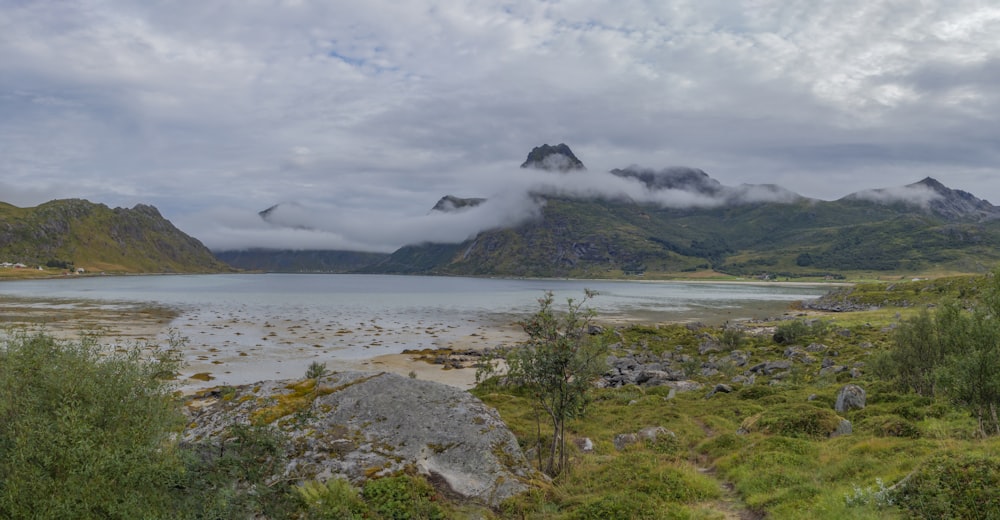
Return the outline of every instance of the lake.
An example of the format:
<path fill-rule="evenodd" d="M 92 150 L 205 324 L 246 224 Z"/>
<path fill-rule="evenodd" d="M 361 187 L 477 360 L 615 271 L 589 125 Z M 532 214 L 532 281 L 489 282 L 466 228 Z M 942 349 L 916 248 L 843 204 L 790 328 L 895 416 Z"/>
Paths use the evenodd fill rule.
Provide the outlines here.
<path fill-rule="evenodd" d="M 598 321 L 615 322 L 635 321 L 648 323 L 694 321 L 709 323 L 781 315 L 791 302 L 818 297 L 830 287 L 811 285 L 570 280 L 508 279 L 374 275 L 225 274 L 221 275 L 103 276 L 0 282 L 0 304 L 13 299 L 32 301 L 34 305 L 115 309 L 152 304 L 174 308 L 178 314 L 157 333 L 160 342 L 172 331 L 188 339 L 185 355 L 192 371 L 210 372 L 231 385 L 258 376 L 260 365 L 273 367 L 269 374 L 297 376 L 311 360 L 321 360 L 333 365 L 416 349 L 448 346 L 482 348 L 519 339 L 515 321 L 538 308 L 537 299 L 552 290 L 557 308 L 563 308 L 567 298 L 581 299 L 585 288 L 598 291 L 598 296 L 587 304 L 598 313 Z"/>

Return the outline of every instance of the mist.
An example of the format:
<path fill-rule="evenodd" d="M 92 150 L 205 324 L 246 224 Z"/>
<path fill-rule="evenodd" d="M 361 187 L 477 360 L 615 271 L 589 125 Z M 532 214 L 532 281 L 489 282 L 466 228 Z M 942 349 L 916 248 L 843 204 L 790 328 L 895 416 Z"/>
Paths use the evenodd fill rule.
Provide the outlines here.
<path fill-rule="evenodd" d="M 903 203 L 925 208 L 929 208 L 930 202 L 942 196 L 930 188 L 921 184 L 913 184 L 905 186 L 860 191 L 844 198 L 862 200 L 884 204 Z"/>
<path fill-rule="evenodd" d="M 297 200 L 277 204 L 266 211 L 266 216 L 234 208 L 216 209 L 186 218 L 182 224 L 215 250 L 262 248 L 305 250 L 310 249 L 391 252 L 405 245 L 424 243 L 460 243 L 488 230 L 515 227 L 540 217 L 547 197 L 623 201 L 669 208 L 711 208 L 726 205 L 772 202 L 791 203 L 803 197 L 773 185 L 723 186 L 699 170 L 683 168 L 648 169 L 632 166 L 616 173 L 581 170 L 566 172 L 517 168 L 485 169 L 453 179 L 454 191 L 439 194 L 466 198 L 481 197 L 487 199 L 482 204 L 446 211 L 431 211 L 438 199 L 428 200 L 420 213 L 400 211 L 375 202 L 363 207 L 343 205 L 331 200 Z M 681 187 L 671 188 L 678 176 L 696 179 L 695 184 L 680 183 Z"/>

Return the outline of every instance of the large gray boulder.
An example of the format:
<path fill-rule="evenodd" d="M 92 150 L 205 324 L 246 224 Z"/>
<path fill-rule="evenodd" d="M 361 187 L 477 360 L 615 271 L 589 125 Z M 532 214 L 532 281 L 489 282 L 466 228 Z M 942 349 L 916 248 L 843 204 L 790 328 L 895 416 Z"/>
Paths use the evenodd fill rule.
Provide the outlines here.
<path fill-rule="evenodd" d="M 854 384 L 848 384 L 841 388 L 837 395 L 835 406 L 836 413 L 844 413 L 853 409 L 863 409 L 866 405 L 866 391 L 861 387 Z"/>
<path fill-rule="evenodd" d="M 311 381 L 270 381 L 206 393 L 192 400 L 188 407 L 191 422 L 182 434 L 185 442 L 219 442 L 229 426 L 238 423 L 265 423 L 273 425 L 289 435 L 288 463 L 280 476 L 286 478 L 324 481 L 335 476 L 346 478 L 357 484 L 368 478 L 389 475 L 407 468 L 415 468 L 444 493 L 456 495 L 494 507 L 507 498 L 527 490 L 526 481 L 535 476 L 513 435 L 495 411 L 467 392 L 450 386 L 384 373 L 340 372 L 324 376 L 314 386 Z"/>

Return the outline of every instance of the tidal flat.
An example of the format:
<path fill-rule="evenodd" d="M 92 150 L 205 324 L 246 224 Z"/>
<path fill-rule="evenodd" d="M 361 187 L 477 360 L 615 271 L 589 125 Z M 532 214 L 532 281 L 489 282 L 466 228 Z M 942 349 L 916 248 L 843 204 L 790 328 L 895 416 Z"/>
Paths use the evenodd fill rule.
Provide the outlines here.
<path fill-rule="evenodd" d="M 96 332 L 108 345 L 168 345 L 174 337 L 185 362 L 177 381 L 182 391 L 193 391 L 210 386 L 248 384 L 262 380 L 300 378 L 312 362 L 325 363 L 329 370 L 388 371 L 467 388 L 474 384 L 474 369 L 434 364 L 408 351 L 450 349 L 457 351 L 480 350 L 518 342 L 524 338 L 517 321 L 537 309 L 537 299 L 547 291 L 554 291 L 558 309 L 569 298 L 582 298 L 584 288 L 597 290 L 600 295 L 586 304 L 597 313 L 596 322 L 606 325 L 692 322 L 720 324 L 726 321 L 781 316 L 793 301 L 819 296 L 828 288 L 814 285 L 803 286 L 610 282 L 565 280 L 520 280 L 351 275 L 181 275 L 175 276 L 123 277 L 0 283 L 0 312 L 7 327 L 44 331 L 62 338 L 74 338 L 82 332 Z"/>

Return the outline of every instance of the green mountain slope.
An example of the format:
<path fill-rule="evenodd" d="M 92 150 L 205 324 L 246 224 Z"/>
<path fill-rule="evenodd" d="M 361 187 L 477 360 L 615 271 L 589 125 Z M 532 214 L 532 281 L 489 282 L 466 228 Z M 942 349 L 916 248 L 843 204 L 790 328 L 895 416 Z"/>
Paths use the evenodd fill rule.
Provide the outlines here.
<path fill-rule="evenodd" d="M 539 204 L 538 217 L 514 227 L 484 231 L 461 243 L 418 243 L 406 245 L 385 258 L 357 270 L 367 273 L 556 277 L 689 277 L 727 275 L 768 277 L 860 277 L 885 274 L 912 275 L 985 272 L 1000 261 L 1000 208 L 961 190 L 953 190 L 930 177 L 908 186 L 860 191 L 834 202 L 806 198 L 774 185 L 725 186 L 700 169 L 674 166 L 657 171 L 635 167 L 611 170 L 599 183 L 565 144 L 533 148 L 521 168 L 547 170 L 548 180 L 527 194 Z M 430 211 L 456 214 L 455 218 L 475 218 L 476 208 L 489 202 L 481 198 L 460 198 L 447 195 Z M 575 190 L 545 187 L 545 183 L 571 187 L 577 174 L 593 188 L 575 191 L 588 195 L 567 196 Z M 628 199 L 617 190 L 623 186 L 639 200 Z M 260 213 L 266 221 L 273 207 Z"/>
<path fill-rule="evenodd" d="M 880 200 L 882 190 L 872 190 L 829 202 L 790 195 L 771 202 L 747 202 L 741 199 L 752 187 L 726 188 L 699 170 L 670 169 L 655 173 L 615 170 L 612 174 L 639 179 L 652 189 L 671 189 L 712 197 L 721 202 L 712 207 L 675 208 L 618 199 L 545 197 L 541 217 L 516 228 L 483 232 L 460 245 L 424 244 L 403 248 L 381 263 L 365 269 L 369 272 L 387 272 L 519 276 L 613 277 L 631 275 L 674 276 L 702 271 L 742 276 L 805 277 L 855 275 L 862 272 L 877 273 L 983 272 L 1000 261 L 1000 209 L 959 190 L 951 190 L 931 178 L 902 188 L 931 201 Z"/>
<path fill-rule="evenodd" d="M 83 268 L 87 271 L 165 273 L 219 272 L 232 269 L 216 259 L 206 247 L 197 240 L 177 229 L 153 207 L 140 204 L 131 209 L 113 208 L 79 199 L 53 200 L 32 208 L 20 208 L 7 204 L 0 205 L 0 261 L 65 268 Z"/>
<path fill-rule="evenodd" d="M 249 249 L 220 251 L 215 253 L 216 258 L 236 268 L 257 271 L 292 273 L 343 273 L 352 272 L 385 259 L 388 255 L 384 253 L 376 253 L 330 250 L 289 250 L 267 249 Z"/>
<path fill-rule="evenodd" d="M 673 210 L 632 203 L 548 198 L 540 219 L 513 229 L 486 231 L 459 245 L 425 244 L 403 248 L 367 271 L 478 275 L 604 277 L 634 274 L 669 275 L 708 269 L 734 275 L 824 276 L 863 271 L 923 272 L 932 271 L 983 272 L 1000 261 L 1000 222 L 954 222 L 915 210 L 898 212 L 877 207 L 853 208 L 852 203 L 811 201 L 792 204 L 763 204 L 699 210 Z"/>

